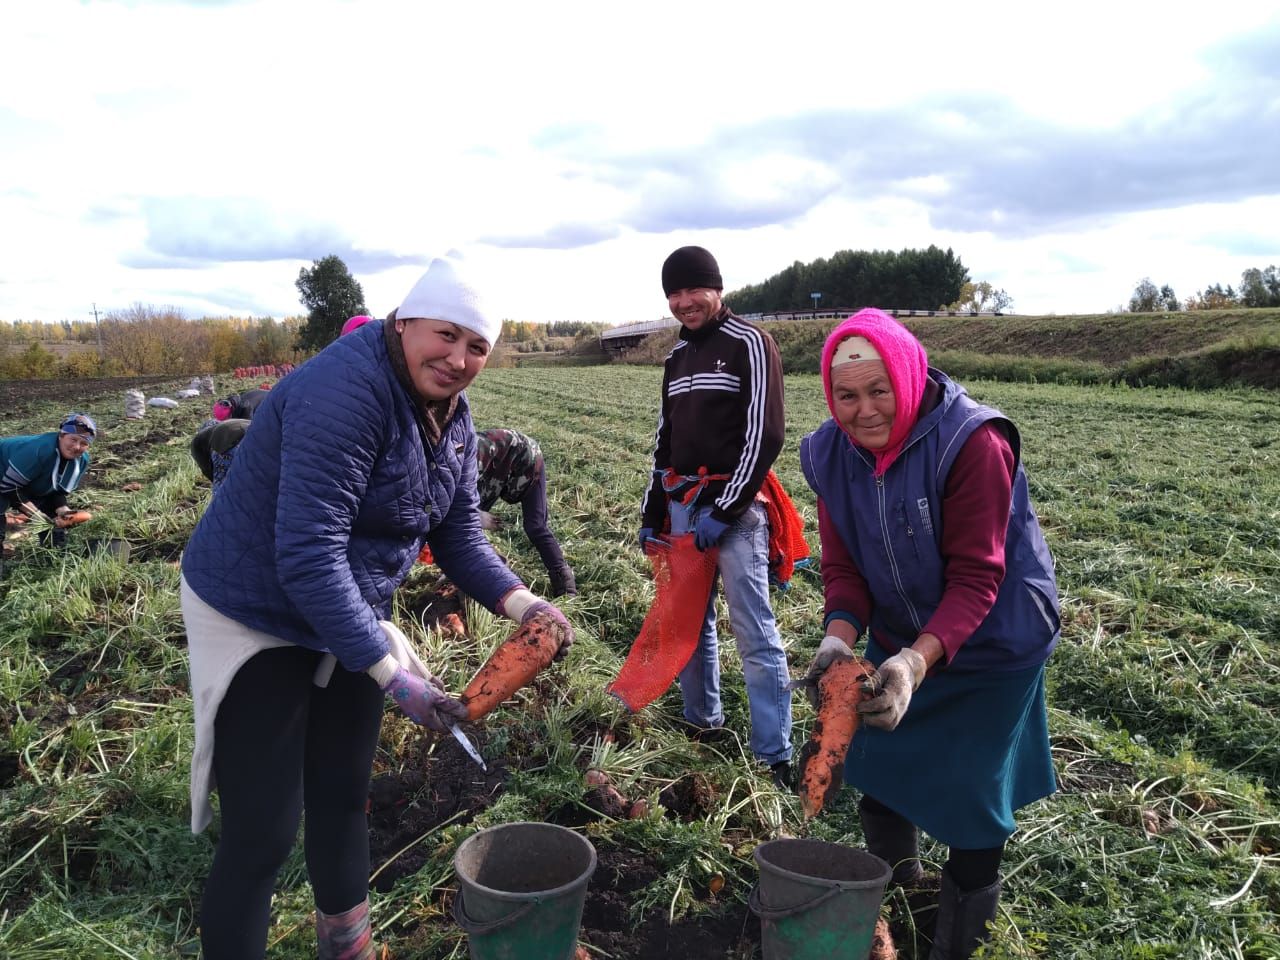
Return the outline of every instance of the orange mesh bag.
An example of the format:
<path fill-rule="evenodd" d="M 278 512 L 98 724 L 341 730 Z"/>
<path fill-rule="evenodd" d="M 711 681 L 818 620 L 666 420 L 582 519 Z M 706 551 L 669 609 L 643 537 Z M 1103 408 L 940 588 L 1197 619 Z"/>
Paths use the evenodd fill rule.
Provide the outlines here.
<path fill-rule="evenodd" d="M 789 583 L 797 564 L 807 559 L 811 555 L 803 533 L 803 521 L 789 496 L 774 472 L 769 470 L 759 494 L 764 503 L 769 527 L 769 550 L 770 578 L 783 585 Z"/>
<path fill-rule="evenodd" d="M 698 551 L 691 533 L 648 542 L 646 553 L 652 562 L 655 585 L 655 596 L 641 629 L 617 678 L 607 687 L 607 691 L 616 697 L 632 712 L 637 712 L 665 692 L 691 658 L 696 648 L 717 569 L 718 550 Z"/>

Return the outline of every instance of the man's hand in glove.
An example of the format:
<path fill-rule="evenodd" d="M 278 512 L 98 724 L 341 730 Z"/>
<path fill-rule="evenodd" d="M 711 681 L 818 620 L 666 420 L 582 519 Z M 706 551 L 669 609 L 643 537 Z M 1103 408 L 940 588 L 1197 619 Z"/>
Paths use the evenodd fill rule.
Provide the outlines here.
<path fill-rule="evenodd" d="M 500 519 L 488 511 L 481 510 L 479 513 L 480 525 L 483 530 L 494 531 L 501 529 L 502 523 Z"/>
<path fill-rule="evenodd" d="M 894 730 L 907 710 L 913 693 L 924 679 L 927 668 L 925 657 L 911 647 L 905 647 L 880 665 L 874 678 L 864 681 L 863 690 L 877 695 L 858 704 L 857 710 L 867 725 L 888 731 Z"/>
<path fill-rule="evenodd" d="M 818 683 L 821 676 L 835 661 L 854 658 L 854 652 L 846 642 L 839 637 L 830 634 L 824 637 L 803 681 L 799 685 L 803 686 L 807 697 L 814 709 L 818 709 L 819 703 Z"/>
<path fill-rule="evenodd" d="M 709 511 L 698 518 L 694 532 L 697 550 L 704 551 L 717 546 L 731 524 L 715 519 Z"/>
<path fill-rule="evenodd" d="M 550 618 L 559 626 L 563 640 L 553 660 L 558 661 L 563 660 L 574 641 L 574 628 L 559 608 L 547 601 L 539 598 L 526 588 L 520 587 L 509 592 L 499 603 L 498 612 L 516 621 L 522 625 L 535 616 L 541 615 Z"/>
<path fill-rule="evenodd" d="M 440 733 L 447 733 L 451 724 L 467 719 L 467 710 L 464 705 L 448 696 L 435 678 L 425 679 L 409 672 L 402 667 L 398 667 L 392 679 L 383 689 L 395 702 L 405 715 L 418 724 Z"/>

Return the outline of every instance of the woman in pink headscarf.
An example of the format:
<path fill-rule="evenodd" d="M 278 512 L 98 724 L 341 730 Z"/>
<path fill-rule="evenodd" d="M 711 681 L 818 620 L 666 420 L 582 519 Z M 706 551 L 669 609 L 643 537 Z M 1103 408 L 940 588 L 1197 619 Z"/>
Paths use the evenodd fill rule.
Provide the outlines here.
<path fill-rule="evenodd" d="M 861 790 L 860 814 L 868 849 L 894 866 L 893 883 L 917 887 L 925 877 L 918 858 L 919 828 L 951 848 L 942 874 L 931 960 L 966 959 L 987 936 L 986 924 L 995 918 L 1000 889 L 999 866 L 1017 809 L 1057 789 L 1049 749 L 1044 684 L 1045 663 L 1059 636 L 1059 615 L 1053 564 L 1028 494 L 1018 431 L 1000 412 L 977 403 L 943 373 L 928 367 L 925 349 L 907 329 L 882 311 L 866 308 L 837 326 L 824 345 L 821 371 L 831 418 L 801 442 L 801 466 L 818 499 L 825 605 L 823 639 L 807 678 L 811 685 L 836 658 L 848 658 L 865 631 L 867 656 L 878 668 L 872 697 L 857 706 L 863 718 L 846 758 L 845 782 Z"/>

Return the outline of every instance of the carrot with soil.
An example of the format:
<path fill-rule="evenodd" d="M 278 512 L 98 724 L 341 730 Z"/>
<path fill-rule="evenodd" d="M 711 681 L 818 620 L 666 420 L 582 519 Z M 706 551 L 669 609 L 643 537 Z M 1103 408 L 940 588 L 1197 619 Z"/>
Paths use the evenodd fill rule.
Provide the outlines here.
<path fill-rule="evenodd" d="M 468 711 L 468 719 L 474 721 L 482 718 L 533 680 L 537 673 L 546 668 L 564 643 L 565 637 L 563 629 L 553 618 L 539 614 L 531 617 L 507 638 L 493 653 L 473 678 L 459 698 Z"/>
<path fill-rule="evenodd" d="M 809 740 L 801 751 L 800 764 L 800 796 L 805 819 L 809 819 L 820 813 L 827 800 L 839 787 L 839 772 L 843 767 L 845 756 L 858 725 L 857 704 L 867 696 L 862 687 L 863 681 L 874 678 L 876 671 L 874 665 L 864 658 L 835 660 L 822 674 L 818 684 L 819 694 L 818 715 Z"/>

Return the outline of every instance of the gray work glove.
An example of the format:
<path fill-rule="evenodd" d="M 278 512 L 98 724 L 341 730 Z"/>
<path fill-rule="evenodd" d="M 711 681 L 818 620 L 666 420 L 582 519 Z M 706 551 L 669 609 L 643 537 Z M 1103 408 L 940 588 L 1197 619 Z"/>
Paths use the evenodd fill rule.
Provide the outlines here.
<path fill-rule="evenodd" d="M 496 531 L 502 528 L 502 523 L 500 519 L 488 511 L 481 510 L 479 513 L 480 525 L 482 529 L 490 531 Z"/>
<path fill-rule="evenodd" d="M 833 635 L 825 635 L 803 680 L 794 685 L 803 687 L 807 698 L 816 711 L 819 706 L 819 694 L 818 683 L 821 676 L 835 660 L 845 660 L 854 658 L 854 652 L 844 640 Z"/>
<path fill-rule="evenodd" d="M 874 695 L 869 699 L 863 700 L 857 706 L 857 711 L 868 725 L 887 731 L 894 731 L 907 710 L 913 693 L 924 679 L 927 667 L 924 657 L 912 648 L 906 646 L 896 654 L 885 660 L 878 669 L 875 676 L 863 682 L 863 692 Z"/>

